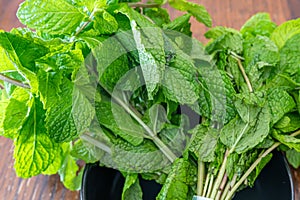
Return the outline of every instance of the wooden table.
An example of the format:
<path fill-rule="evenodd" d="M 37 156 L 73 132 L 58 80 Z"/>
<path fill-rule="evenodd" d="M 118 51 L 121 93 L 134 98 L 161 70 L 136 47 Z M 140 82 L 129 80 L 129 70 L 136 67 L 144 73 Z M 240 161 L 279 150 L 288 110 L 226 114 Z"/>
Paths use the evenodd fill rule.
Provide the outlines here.
<path fill-rule="evenodd" d="M 59 200 L 57 199 L 74 200 L 79 199 L 79 193 L 66 190 L 59 181 L 59 176 L 39 176 L 24 180 L 16 177 L 13 167 L 12 150 L 13 152 L 12 142 L 0 136 L 0 150 L 1 154 L 0 159 L 0 199 L 9 200 Z M 221 25 L 239 29 L 246 20 L 252 15 L 258 12 L 269 12 L 273 20 L 278 24 L 290 19 L 292 19 L 300 17 L 300 0 L 267 0 L 263 1 L 259 0 L 193 0 L 204 5 L 212 16 L 214 25 Z M 19 4 L 23 0 L 0 0 L 0 28 L 8 31 L 13 27 L 17 27 L 21 25 L 15 16 L 16 11 Z M 205 41 L 204 37 L 202 36 L 207 29 L 192 19 L 192 29 L 195 37 L 203 41 Z M 296 170 L 292 170 L 295 183 L 295 188 L 296 200 L 300 199 L 300 169 Z M 179 15 L 181 13 L 171 10 L 172 18 Z"/>

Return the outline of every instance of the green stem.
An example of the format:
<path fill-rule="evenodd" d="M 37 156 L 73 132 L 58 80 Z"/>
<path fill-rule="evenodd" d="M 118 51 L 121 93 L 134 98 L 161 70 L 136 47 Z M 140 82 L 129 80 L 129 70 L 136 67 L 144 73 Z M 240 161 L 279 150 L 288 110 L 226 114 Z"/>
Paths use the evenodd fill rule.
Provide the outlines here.
<path fill-rule="evenodd" d="M 233 153 L 234 152 L 236 147 L 239 143 L 242 137 L 243 137 L 249 126 L 249 123 L 247 123 L 244 127 L 240 134 L 239 135 L 235 142 L 232 146 L 229 152 L 229 154 Z"/>
<path fill-rule="evenodd" d="M 203 186 L 205 174 L 205 166 L 204 162 L 202 162 L 198 157 L 198 174 L 197 189 L 197 196 L 201 196 L 203 192 Z"/>
<path fill-rule="evenodd" d="M 227 159 L 229 155 L 229 151 L 227 150 L 226 150 L 224 158 L 221 166 L 216 180 L 214 184 L 214 189 L 213 187 L 212 194 L 211 193 L 210 198 L 215 199 L 216 196 L 219 189 L 221 183 L 224 177 L 226 169 Z"/>
<path fill-rule="evenodd" d="M 151 129 L 137 116 L 123 101 L 116 97 L 112 96 L 115 101 L 128 113 L 140 124 L 151 138 L 153 141 L 166 157 L 173 163 L 177 157 L 167 146 L 163 143 Z"/>
<path fill-rule="evenodd" d="M 253 91 L 253 88 L 251 84 L 250 80 L 247 75 L 242 64 L 241 60 L 238 58 L 234 56 L 231 56 L 237 61 L 238 65 L 239 68 L 246 83 L 250 93 L 254 92 Z"/>
<path fill-rule="evenodd" d="M 205 196 L 207 192 L 208 188 L 209 181 L 210 179 L 209 180 L 210 175 L 209 171 L 206 175 L 205 184 L 204 185 L 203 194 L 202 192 L 201 196 Z"/>
<path fill-rule="evenodd" d="M 5 89 L 3 85 L 1 84 L 0 83 L 0 88 L 1 90 Z"/>
<path fill-rule="evenodd" d="M 112 153 L 110 147 L 105 144 L 101 142 L 100 142 L 92 137 L 88 135 L 85 133 L 81 135 L 80 138 L 85 141 L 91 144 L 104 151 L 108 153 L 109 154 L 111 154 Z"/>
<path fill-rule="evenodd" d="M 75 35 L 76 36 L 81 33 L 83 29 L 87 27 L 92 21 L 94 17 L 95 13 L 97 10 L 95 7 L 94 9 L 89 17 L 88 21 L 87 21 L 83 24 L 82 25 L 76 32 Z"/>
<path fill-rule="evenodd" d="M 229 184 L 228 178 L 225 172 L 223 179 L 221 183 L 216 197 L 215 200 L 220 200 L 222 194 L 226 185 L 227 185 L 228 182 Z"/>
<path fill-rule="evenodd" d="M 213 186 L 214 180 L 214 176 L 215 175 L 211 174 L 210 180 L 207 193 L 206 193 L 205 197 L 209 197 L 211 193 Z"/>
<path fill-rule="evenodd" d="M 123 101 L 107 89 L 104 85 L 99 82 L 100 86 L 108 93 L 109 93 L 112 98 L 113 99 L 132 117 L 141 125 L 146 132 L 147 134 L 150 138 L 156 145 L 160 150 L 168 159 L 171 163 L 173 163 L 177 157 L 157 136 L 142 120 L 139 116 L 143 116 L 139 114 L 137 116 L 136 112 L 138 111 L 135 112 Z"/>
<path fill-rule="evenodd" d="M 13 85 L 28 89 L 30 89 L 30 86 L 27 84 L 22 83 L 22 82 L 11 78 L 7 76 L 0 73 L 0 80 L 1 80 L 5 82 L 7 82 Z"/>
<path fill-rule="evenodd" d="M 231 186 L 231 182 L 227 182 L 226 186 L 220 199 L 223 200 L 224 200 Z"/>
<path fill-rule="evenodd" d="M 255 161 L 245 173 L 238 182 L 234 185 L 232 189 L 228 194 L 225 199 L 226 200 L 230 200 L 233 196 L 238 188 L 240 187 L 250 174 L 256 167 L 260 162 L 261 160 L 281 144 L 281 142 L 276 142 L 269 148 L 260 156 L 255 160 Z M 300 134 L 300 130 L 297 131 L 290 135 L 292 136 L 296 136 Z"/>
<path fill-rule="evenodd" d="M 237 179 L 237 176 L 239 175 L 235 174 L 234 174 L 233 178 L 229 183 L 228 181 L 221 197 L 221 200 L 224 200 L 228 193 L 232 188 L 235 184 Z"/>

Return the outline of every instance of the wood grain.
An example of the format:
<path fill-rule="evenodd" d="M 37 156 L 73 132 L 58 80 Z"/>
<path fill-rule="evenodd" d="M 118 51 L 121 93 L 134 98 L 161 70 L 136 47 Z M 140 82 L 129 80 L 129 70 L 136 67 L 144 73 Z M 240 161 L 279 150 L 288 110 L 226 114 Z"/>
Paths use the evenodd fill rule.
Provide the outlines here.
<path fill-rule="evenodd" d="M 39 176 L 28 179 L 23 179 L 16 177 L 15 172 L 13 168 L 13 146 L 12 141 L 3 137 L 0 137 L 0 150 L 1 154 L 0 161 L 0 199 L 3 200 L 65 200 L 75 200 L 79 199 L 79 192 L 73 192 L 65 189 L 60 180 L 58 175 L 48 176 L 39 175 Z"/>
<path fill-rule="evenodd" d="M 12 142 L 0 136 L 0 150 L 1 154 L 0 161 L 0 199 L 11 200 L 74 200 L 79 199 L 79 193 L 66 190 L 60 182 L 58 176 L 38 176 L 27 180 L 17 178 L 13 169 L 12 149 Z M 239 29 L 250 16 L 258 12 L 268 12 L 273 20 L 278 24 L 290 19 L 292 19 L 300 17 L 300 0 L 267 0 L 263 1 L 259 0 L 195 0 L 193 1 L 204 5 L 213 17 L 213 22 L 214 26 L 221 25 Z M 17 19 L 15 14 L 19 4 L 23 0 L 0 0 L 0 28 L 8 31 L 12 28 L 21 26 L 21 23 Z M 193 18 L 192 23 L 193 36 L 206 43 L 206 41 L 203 35 L 207 29 L 202 25 L 198 23 Z M 293 168 L 292 172 L 295 183 L 295 199 L 300 200 L 300 170 L 294 170 Z M 173 10 L 169 8 L 173 19 L 182 13 Z"/>
<path fill-rule="evenodd" d="M 8 31 L 15 27 L 19 27 L 23 25 L 19 22 L 19 21 L 16 16 L 16 13 L 20 3 L 24 1 L 25 0 L 0 0 L 0 29 L 2 29 Z"/>

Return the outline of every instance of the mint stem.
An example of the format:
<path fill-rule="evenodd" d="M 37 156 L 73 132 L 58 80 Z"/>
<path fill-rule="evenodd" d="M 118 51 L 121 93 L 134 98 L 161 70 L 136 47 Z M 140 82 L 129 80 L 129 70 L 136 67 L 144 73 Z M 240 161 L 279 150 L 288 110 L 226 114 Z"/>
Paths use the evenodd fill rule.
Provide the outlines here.
<path fill-rule="evenodd" d="M 207 173 L 206 176 L 204 187 L 203 191 L 201 195 L 201 196 L 205 196 L 207 192 L 209 183 L 210 178 L 209 180 L 210 176 L 210 173 Z"/>
<path fill-rule="evenodd" d="M 173 163 L 177 157 L 159 138 L 156 135 L 133 111 L 120 99 L 112 95 L 111 95 L 114 100 L 122 107 L 123 107 L 125 111 L 131 115 L 144 129 L 146 131 L 153 141 L 166 157 Z"/>
<path fill-rule="evenodd" d="M 211 174 L 210 180 L 208 188 L 206 195 L 203 196 L 208 197 L 209 197 L 211 193 L 213 186 L 214 180 L 214 176 L 215 175 Z"/>
<path fill-rule="evenodd" d="M 30 86 L 27 84 L 22 83 L 22 82 L 11 78 L 7 76 L 0 73 L 0 80 L 1 80 L 5 82 L 7 82 L 13 85 L 28 89 L 30 89 Z"/>
<path fill-rule="evenodd" d="M 104 151 L 108 153 L 109 154 L 113 153 L 111 152 L 111 148 L 105 144 L 97 140 L 90 136 L 85 133 L 81 135 L 80 138 L 85 141 L 91 144 Z"/>
<path fill-rule="evenodd" d="M 228 184 L 227 179 L 228 181 L 228 177 L 225 172 L 223 179 L 221 183 L 216 197 L 215 200 L 220 200 L 222 194 L 226 185 L 227 182 Z"/>
<path fill-rule="evenodd" d="M 75 36 L 76 36 L 82 32 L 84 28 L 85 28 L 92 22 L 94 15 L 97 10 L 95 7 L 94 9 L 89 17 L 88 21 L 87 21 L 76 31 Z"/>
<path fill-rule="evenodd" d="M 226 197 L 228 193 L 232 188 L 235 184 L 238 176 L 239 175 L 235 174 L 234 175 L 231 181 L 227 182 L 227 184 L 225 188 L 221 197 L 221 200 L 224 200 Z"/>
<path fill-rule="evenodd" d="M 245 173 L 238 182 L 234 185 L 232 189 L 228 194 L 225 199 L 226 200 L 230 200 L 236 191 L 240 186 L 247 178 L 260 162 L 261 160 L 281 144 L 281 142 L 276 142 L 269 148 L 260 156 L 256 159 L 256 160 Z M 294 137 L 300 134 L 300 130 L 297 131 L 290 135 Z"/>
<path fill-rule="evenodd" d="M 202 162 L 198 157 L 198 174 L 197 189 L 197 196 L 201 196 L 203 192 L 203 186 L 205 174 L 205 166 L 204 162 Z"/>
<path fill-rule="evenodd" d="M 99 82 L 100 85 L 111 97 L 113 99 L 131 116 L 141 125 L 146 132 L 148 137 L 149 135 L 150 137 L 150 138 L 156 145 L 160 150 L 168 159 L 172 164 L 176 159 L 177 157 L 157 136 L 142 120 L 139 116 L 143 116 L 140 114 L 136 114 L 137 111 L 134 112 L 131 108 L 130 110 L 130 106 L 128 105 L 123 101 L 106 88 L 104 85 Z"/>
<path fill-rule="evenodd" d="M 239 68 L 246 83 L 250 93 L 254 92 L 253 91 L 253 89 L 250 81 L 245 71 L 241 61 L 240 59 L 234 56 L 231 56 L 237 61 L 238 65 Z"/>
<path fill-rule="evenodd" d="M 212 195 L 211 193 L 210 198 L 215 199 L 216 196 L 219 189 L 221 183 L 224 177 L 226 169 L 227 159 L 229 154 L 229 150 L 227 149 L 225 153 L 225 155 L 221 166 L 216 180 L 214 184 L 213 190 L 212 191 Z"/>

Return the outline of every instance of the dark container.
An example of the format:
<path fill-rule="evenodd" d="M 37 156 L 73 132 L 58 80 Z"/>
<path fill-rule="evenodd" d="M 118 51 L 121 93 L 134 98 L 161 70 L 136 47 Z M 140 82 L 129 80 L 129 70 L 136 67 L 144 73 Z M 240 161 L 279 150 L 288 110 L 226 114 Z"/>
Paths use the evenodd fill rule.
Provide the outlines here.
<path fill-rule="evenodd" d="M 272 159 L 263 170 L 256 181 L 253 188 L 247 188 L 237 193 L 233 200 L 294 200 L 294 188 L 290 169 L 284 156 L 279 152 L 275 151 Z M 96 164 L 88 164 L 85 168 L 82 185 L 82 189 L 80 193 L 81 200 L 120 200 L 123 186 L 124 184 L 124 179 L 121 174 L 117 170 L 101 167 Z M 159 193 L 161 187 L 162 186 L 153 181 L 147 181 L 140 179 L 140 183 L 143 191 L 143 200 L 155 200 L 156 195 Z"/>

